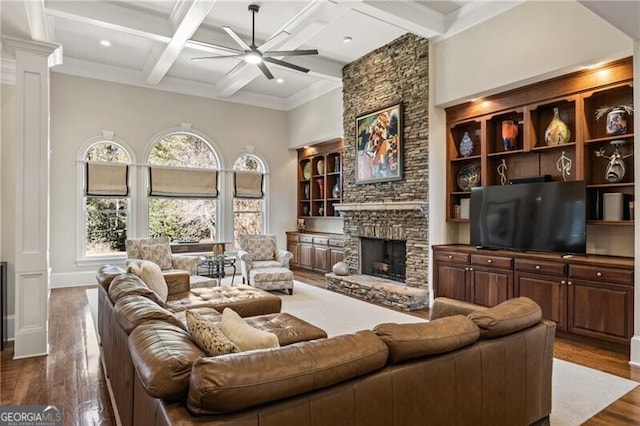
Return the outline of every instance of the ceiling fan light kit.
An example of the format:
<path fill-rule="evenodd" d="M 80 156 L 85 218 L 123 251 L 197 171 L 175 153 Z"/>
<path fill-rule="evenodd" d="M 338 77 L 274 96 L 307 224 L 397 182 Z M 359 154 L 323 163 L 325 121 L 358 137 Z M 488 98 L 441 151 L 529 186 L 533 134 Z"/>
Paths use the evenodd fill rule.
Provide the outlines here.
<path fill-rule="evenodd" d="M 317 49 L 299 50 L 266 51 L 262 52 L 260 46 L 256 46 L 255 41 L 255 15 L 259 10 L 259 5 L 252 4 L 247 8 L 252 14 L 252 37 L 250 46 L 231 28 L 226 26 L 221 27 L 242 49 L 230 49 L 238 53 L 226 55 L 190 58 L 195 61 L 222 58 L 241 58 L 246 62 L 250 64 L 255 64 L 270 81 L 274 77 L 267 67 L 264 62 L 267 62 L 304 73 L 309 72 L 309 69 L 277 59 L 276 57 L 311 55 L 318 55 Z M 284 31 L 269 38 L 280 37 L 287 37 L 290 35 Z M 221 47 L 210 45 L 219 49 Z M 224 47 L 223 49 L 230 50 L 229 48 Z"/>

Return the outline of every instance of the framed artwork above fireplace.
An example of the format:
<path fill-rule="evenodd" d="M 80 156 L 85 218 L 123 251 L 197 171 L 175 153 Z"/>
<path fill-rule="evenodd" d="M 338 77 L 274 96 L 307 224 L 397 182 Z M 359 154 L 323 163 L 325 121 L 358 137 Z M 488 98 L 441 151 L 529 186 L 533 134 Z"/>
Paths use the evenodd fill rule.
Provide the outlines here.
<path fill-rule="evenodd" d="M 362 184 L 402 180 L 403 123 L 402 118 L 402 103 L 397 103 L 356 117 L 356 184 Z"/>

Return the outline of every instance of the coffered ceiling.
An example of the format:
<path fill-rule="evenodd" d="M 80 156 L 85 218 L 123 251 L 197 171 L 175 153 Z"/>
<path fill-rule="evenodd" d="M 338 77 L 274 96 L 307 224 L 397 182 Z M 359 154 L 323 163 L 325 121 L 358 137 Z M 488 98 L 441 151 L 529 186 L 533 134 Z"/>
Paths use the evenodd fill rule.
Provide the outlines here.
<path fill-rule="evenodd" d="M 518 5 L 521 1 L 441 0 L 360 0 L 253 0 L 189 0 L 131 1 L 1 0 L 0 5 L 2 35 L 53 42 L 63 46 L 63 63 L 51 71 L 284 110 L 288 110 L 340 86 L 342 66 L 409 32 L 437 41 L 454 34 Z M 268 80 L 255 65 L 242 62 L 242 58 L 222 58 L 193 62 L 194 57 L 228 55 L 228 49 L 238 49 L 238 44 L 221 28 L 228 25 L 249 45 L 252 37 L 252 15 L 247 8 L 251 3 L 261 6 L 255 17 L 255 41 L 258 46 L 274 37 L 269 43 L 272 50 L 318 49 L 318 56 L 291 56 L 282 59 L 311 70 L 304 73 L 272 64 L 267 64 L 276 79 Z M 11 60 L 3 53 L 3 74 L 9 74 Z M 103 46 L 100 41 L 108 41 L 110 46 Z"/>

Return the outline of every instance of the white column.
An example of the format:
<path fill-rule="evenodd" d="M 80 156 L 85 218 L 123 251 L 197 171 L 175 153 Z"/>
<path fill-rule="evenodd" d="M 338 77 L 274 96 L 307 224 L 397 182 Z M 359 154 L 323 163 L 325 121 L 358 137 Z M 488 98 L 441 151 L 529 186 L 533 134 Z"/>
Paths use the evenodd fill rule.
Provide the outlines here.
<path fill-rule="evenodd" d="M 634 335 L 631 341 L 630 354 L 630 364 L 640 366 L 640 288 L 634 288 Z M 633 115 L 634 125 L 634 129 L 640 129 L 640 111 L 637 111 L 640 104 L 640 40 L 634 40 L 634 71 L 633 69 L 634 82 L 633 97 L 636 110 Z M 637 207 L 634 210 L 635 231 L 634 240 L 634 260 L 635 272 L 634 270 L 635 283 L 638 282 L 640 275 L 640 264 L 638 260 L 640 253 L 640 214 Z M 634 200 L 636 207 L 640 201 L 640 187 L 639 183 L 640 163 L 640 141 L 634 140 L 634 167 L 635 173 Z"/>
<path fill-rule="evenodd" d="M 49 243 L 49 185 L 50 181 L 49 152 L 49 96 L 50 90 L 49 67 L 61 63 L 62 49 L 56 44 L 19 39 L 11 37 L 2 37 L 4 48 L 15 54 L 16 80 L 15 98 L 16 102 L 16 116 L 15 143 L 16 147 L 15 250 L 15 336 L 14 359 L 48 354 Z"/>

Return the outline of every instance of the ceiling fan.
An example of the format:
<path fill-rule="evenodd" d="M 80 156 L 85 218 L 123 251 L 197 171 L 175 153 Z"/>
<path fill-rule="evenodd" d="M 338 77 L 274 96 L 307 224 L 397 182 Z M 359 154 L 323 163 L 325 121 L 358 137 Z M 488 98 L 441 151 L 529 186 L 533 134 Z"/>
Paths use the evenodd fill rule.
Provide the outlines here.
<path fill-rule="evenodd" d="M 227 55 L 200 57 L 190 58 L 195 61 L 224 58 L 241 58 L 248 63 L 257 65 L 264 75 L 269 79 L 274 79 L 273 75 L 264 63 L 267 62 L 305 73 L 309 72 L 309 69 L 277 59 L 276 57 L 288 56 L 317 55 L 318 51 L 316 49 L 304 50 L 271 50 L 261 51 L 259 48 L 276 44 L 284 37 L 291 35 L 284 31 L 271 38 L 260 46 L 256 46 L 255 41 L 255 15 L 259 10 L 259 5 L 252 4 L 247 8 L 252 14 L 252 36 L 251 45 L 248 45 L 231 27 L 223 26 L 222 28 L 242 49 L 232 49 L 225 47 L 209 45 L 232 53 Z M 242 65 L 241 61 L 236 67 Z"/>

